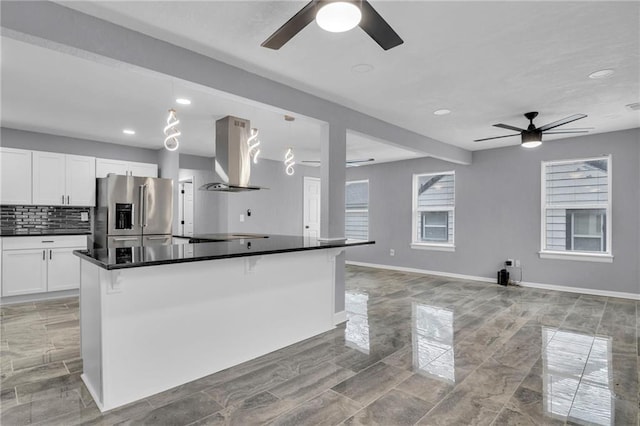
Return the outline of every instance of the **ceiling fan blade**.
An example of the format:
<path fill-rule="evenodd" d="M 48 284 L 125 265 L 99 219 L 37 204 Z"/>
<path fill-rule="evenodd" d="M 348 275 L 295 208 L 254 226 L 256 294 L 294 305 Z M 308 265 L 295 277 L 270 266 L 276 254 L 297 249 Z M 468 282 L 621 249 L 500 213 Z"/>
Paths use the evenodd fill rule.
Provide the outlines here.
<path fill-rule="evenodd" d="M 317 160 L 316 160 L 302 160 L 301 163 L 312 163 L 316 164 L 321 162 Z"/>
<path fill-rule="evenodd" d="M 587 133 L 590 131 L 586 130 L 560 130 L 556 131 L 545 131 L 544 133 L 545 135 L 550 134 L 560 134 L 579 133 Z"/>
<path fill-rule="evenodd" d="M 318 0 L 312 0 L 284 24 L 279 28 L 260 45 L 263 47 L 278 50 L 298 33 L 315 19 L 316 13 L 316 4 Z"/>
<path fill-rule="evenodd" d="M 492 137 L 480 139 L 474 140 L 474 142 L 480 142 L 489 140 L 502 138 L 516 136 L 520 136 L 520 132 L 516 134 L 502 136 Z"/>
<path fill-rule="evenodd" d="M 369 158 L 367 159 L 347 160 L 346 163 L 349 164 L 363 163 L 375 161 L 375 159 L 373 158 Z"/>
<path fill-rule="evenodd" d="M 361 7 L 361 11 L 362 17 L 359 26 L 375 41 L 386 51 L 403 43 L 403 41 L 400 37 L 382 17 L 370 4 L 367 0 L 362 0 Z"/>
<path fill-rule="evenodd" d="M 583 114 L 575 114 L 557 121 L 550 123 L 547 124 L 538 128 L 538 130 L 543 131 L 549 130 L 574 121 L 587 117 L 587 115 Z"/>
<path fill-rule="evenodd" d="M 525 131 L 526 131 L 526 129 L 522 129 L 517 127 L 505 124 L 499 123 L 501 124 L 495 124 L 492 126 L 506 129 L 520 132 Z"/>

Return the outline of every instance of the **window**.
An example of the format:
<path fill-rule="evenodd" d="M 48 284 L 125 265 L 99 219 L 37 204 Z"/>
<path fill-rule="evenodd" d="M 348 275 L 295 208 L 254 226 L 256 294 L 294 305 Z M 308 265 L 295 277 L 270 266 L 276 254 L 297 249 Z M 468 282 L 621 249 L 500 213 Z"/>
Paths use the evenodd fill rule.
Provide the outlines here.
<path fill-rule="evenodd" d="M 454 246 L 454 219 L 455 197 L 455 175 L 453 171 L 444 173 L 414 175 L 413 184 L 413 225 L 412 248 L 423 248 L 452 250 Z"/>
<path fill-rule="evenodd" d="M 345 235 L 347 239 L 368 240 L 369 220 L 368 208 L 369 206 L 368 180 L 352 181 L 346 183 L 345 196 L 345 204 L 346 208 L 345 221 Z"/>
<path fill-rule="evenodd" d="M 597 158 L 563 161 L 542 162 L 542 228 L 541 257 L 572 257 L 581 260 L 597 257 L 604 259 L 611 258 L 611 219 L 610 215 L 611 205 L 610 189 L 611 181 L 610 156 Z"/>

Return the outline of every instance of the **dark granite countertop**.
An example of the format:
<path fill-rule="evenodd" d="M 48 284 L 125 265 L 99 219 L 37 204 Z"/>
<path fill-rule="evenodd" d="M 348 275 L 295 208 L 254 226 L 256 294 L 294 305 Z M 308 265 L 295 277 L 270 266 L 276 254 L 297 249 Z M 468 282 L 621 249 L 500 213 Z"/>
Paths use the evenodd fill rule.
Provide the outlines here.
<path fill-rule="evenodd" d="M 322 249 L 348 247 L 363 245 L 374 244 L 374 241 L 359 241 L 354 240 L 340 241 L 319 241 L 314 238 L 306 238 L 302 236 L 280 235 L 268 235 L 268 238 L 250 238 L 192 244 L 181 244 L 158 246 L 132 247 L 104 249 L 76 250 L 74 254 L 87 261 L 107 270 L 209 260 L 293 252 Z M 229 235 L 227 234 L 214 234 L 218 235 Z"/>
<path fill-rule="evenodd" d="M 28 232 L 22 231 L 6 230 L 2 230 L 0 233 L 0 237 L 8 237 L 31 236 L 58 236 L 81 235 L 91 235 L 91 231 L 65 230 L 29 230 Z"/>

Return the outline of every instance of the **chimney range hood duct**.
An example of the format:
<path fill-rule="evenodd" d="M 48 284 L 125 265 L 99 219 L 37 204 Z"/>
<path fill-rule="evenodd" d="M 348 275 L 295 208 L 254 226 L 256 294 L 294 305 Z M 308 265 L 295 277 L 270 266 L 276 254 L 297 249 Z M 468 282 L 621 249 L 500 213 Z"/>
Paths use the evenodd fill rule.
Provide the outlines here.
<path fill-rule="evenodd" d="M 247 141 L 250 135 L 250 120 L 229 116 L 216 121 L 216 137 L 215 172 L 222 182 L 207 183 L 201 186 L 199 190 L 231 192 L 238 192 L 264 189 L 268 188 L 249 185 L 251 162 Z"/>

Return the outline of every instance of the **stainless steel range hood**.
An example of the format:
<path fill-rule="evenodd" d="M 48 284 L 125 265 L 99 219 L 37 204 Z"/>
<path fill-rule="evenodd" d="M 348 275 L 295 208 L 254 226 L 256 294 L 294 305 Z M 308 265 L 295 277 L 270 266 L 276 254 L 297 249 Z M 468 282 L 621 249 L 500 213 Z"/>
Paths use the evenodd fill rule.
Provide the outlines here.
<path fill-rule="evenodd" d="M 231 116 L 227 116 L 216 121 L 216 137 L 215 172 L 221 181 L 202 185 L 199 190 L 231 192 L 237 192 L 266 189 L 258 186 L 253 186 L 249 184 L 251 168 L 251 161 L 247 141 L 250 135 L 250 121 L 245 119 Z"/>

